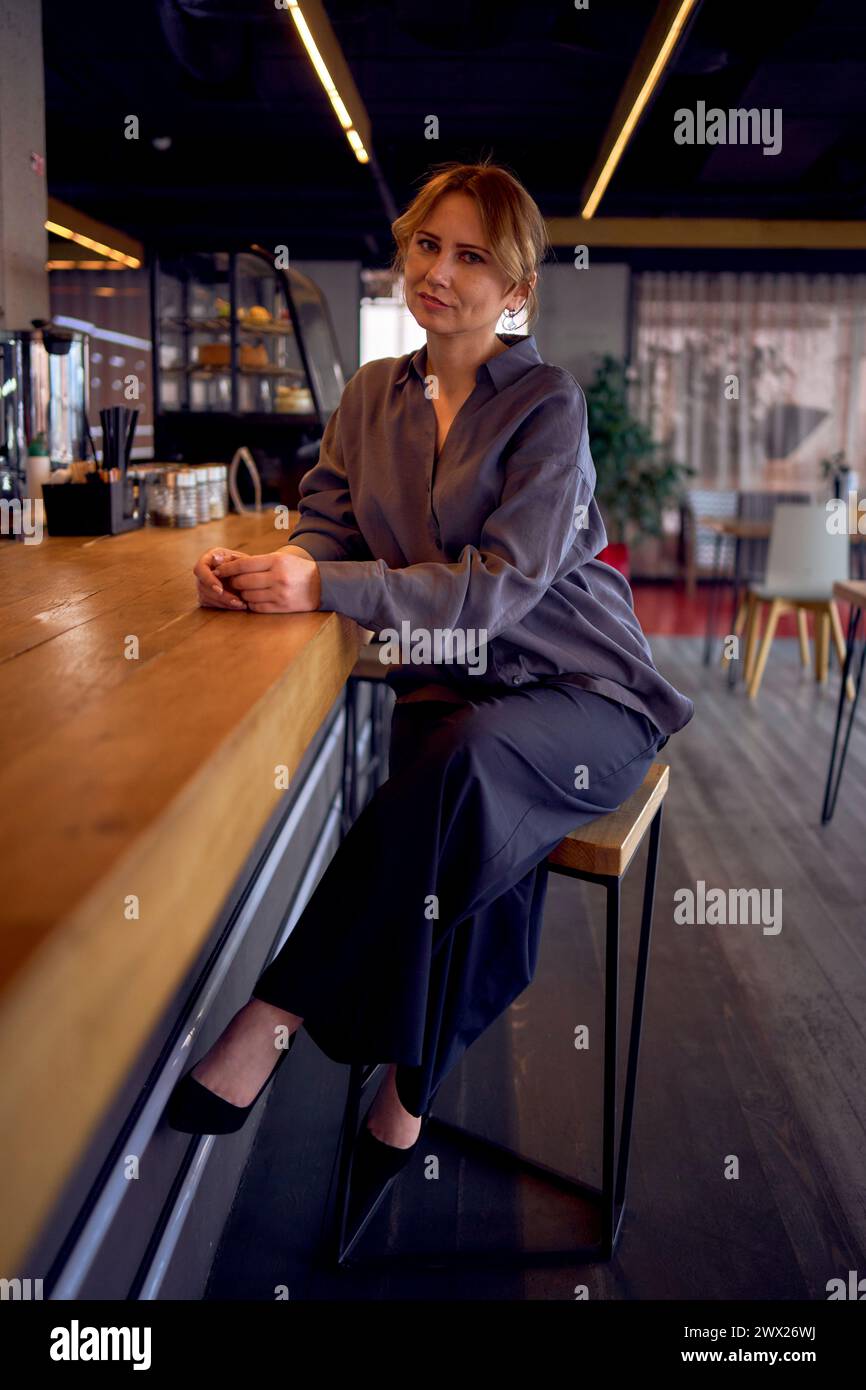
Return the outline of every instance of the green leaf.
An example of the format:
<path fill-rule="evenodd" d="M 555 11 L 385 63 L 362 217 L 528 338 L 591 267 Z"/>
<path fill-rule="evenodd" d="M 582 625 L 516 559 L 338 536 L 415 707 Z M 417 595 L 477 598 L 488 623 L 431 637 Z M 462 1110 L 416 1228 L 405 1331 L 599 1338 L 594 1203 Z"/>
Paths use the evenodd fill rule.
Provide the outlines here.
<path fill-rule="evenodd" d="M 597 476 L 595 494 L 611 543 L 625 540 L 628 527 L 636 528 L 639 534 L 658 536 L 662 535 L 662 513 L 667 506 L 676 505 L 683 497 L 685 478 L 696 475 L 696 468 L 674 461 L 664 446 L 654 441 L 648 426 L 629 409 L 626 363 L 609 354 L 602 357 L 593 382 L 585 391 L 588 410 L 589 444 Z"/>

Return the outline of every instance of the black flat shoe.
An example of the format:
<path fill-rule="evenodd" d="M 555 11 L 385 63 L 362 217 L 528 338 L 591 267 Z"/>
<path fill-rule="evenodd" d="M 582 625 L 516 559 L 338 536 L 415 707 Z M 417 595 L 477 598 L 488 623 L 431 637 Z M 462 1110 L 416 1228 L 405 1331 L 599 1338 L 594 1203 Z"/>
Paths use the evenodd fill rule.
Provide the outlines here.
<path fill-rule="evenodd" d="M 299 1030 L 292 1032 L 287 1049 L 280 1049 L 280 1056 L 254 1098 L 247 1106 L 236 1106 L 206 1087 L 191 1075 L 192 1069 L 183 1076 L 174 1088 L 165 1111 L 166 1121 L 171 1128 L 185 1133 L 218 1135 L 236 1132 L 241 1128 L 263 1092 L 273 1079 L 293 1046 Z"/>
<path fill-rule="evenodd" d="M 430 1117 L 430 1110 L 424 1114 L 417 1139 L 406 1149 L 380 1142 L 364 1122 L 355 1140 L 351 1175 L 346 1230 L 349 1238 L 343 1251 L 344 1259 L 363 1233 L 385 1196 L 417 1150 L 425 1133 Z"/>

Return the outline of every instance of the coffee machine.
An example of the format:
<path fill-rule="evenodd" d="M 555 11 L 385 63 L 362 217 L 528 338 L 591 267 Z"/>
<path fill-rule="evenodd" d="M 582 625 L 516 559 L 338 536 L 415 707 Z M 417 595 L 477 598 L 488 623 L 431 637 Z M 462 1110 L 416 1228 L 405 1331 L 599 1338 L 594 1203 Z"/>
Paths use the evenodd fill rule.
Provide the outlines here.
<path fill-rule="evenodd" d="M 89 337 L 85 332 L 34 319 L 31 330 L 0 330 L 0 498 L 23 500 L 27 494 L 27 458 L 31 446 L 42 440 L 52 467 L 60 467 L 86 457 L 89 366 Z"/>

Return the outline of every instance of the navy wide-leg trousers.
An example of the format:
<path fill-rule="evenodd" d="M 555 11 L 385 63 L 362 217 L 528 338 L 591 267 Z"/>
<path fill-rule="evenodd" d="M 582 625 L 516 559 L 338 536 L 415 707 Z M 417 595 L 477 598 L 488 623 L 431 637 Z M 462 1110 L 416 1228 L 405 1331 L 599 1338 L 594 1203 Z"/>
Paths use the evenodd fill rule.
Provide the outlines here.
<path fill-rule="evenodd" d="M 448 698 L 404 698 L 413 688 L 405 685 L 393 709 L 388 776 L 350 827 L 283 947 L 259 977 L 252 995 L 300 1016 L 313 1041 L 335 1062 L 398 1063 L 395 1082 L 402 1105 L 415 1116 L 424 1114 L 443 1079 L 462 1054 L 532 981 L 537 961 L 547 884 L 546 856 L 571 829 L 615 808 L 639 787 L 665 738 L 647 716 L 568 682 L 548 679 L 520 688 L 498 685 L 480 689 L 471 677 L 447 683 Z"/>

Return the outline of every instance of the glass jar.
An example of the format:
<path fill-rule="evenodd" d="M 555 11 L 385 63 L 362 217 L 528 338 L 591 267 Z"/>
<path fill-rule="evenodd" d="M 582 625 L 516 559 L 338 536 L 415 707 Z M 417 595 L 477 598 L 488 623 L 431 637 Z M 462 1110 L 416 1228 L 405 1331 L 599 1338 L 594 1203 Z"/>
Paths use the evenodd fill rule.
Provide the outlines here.
<path fill-rule="evenodd" d="M 133 469 L 129 470 L 129 474 L 137 479 L 139 490 L 138 505 L 143 512 L 145 525 L 153 525 L 152 506 L 152 494 L 155 477 L 155 471 L 152 465 L 144 464 L 139 464 Z"/>
<path fill-rule="evenodd" d="M 175 474 L 175 510 L 174 525 L 180 528 L 189 528 L 198 525 L 197 486 L 196 470 L 191 468 L 177 470 Z"/>
<path fill-rule="evenodd" d="M 223 464 L 209 466 L 210 480 L 210 513 L 211 519 L 220 519 L 227 515 L 228 505 L 227 466 Z"/>
<path fill-rule="evenodd" d="M 199 523 L 208 523 L 211 519 L 211 504 L 210 499 L 211 491 L 210 468 L 206 466 L 199 466 L 196 470 L 196 496 L 197 514 Z"/>
<path fill-rule="evenodd" d="M 155 474 L 149 485 L 149 521 L 156 527 L 174 526 L 175 501 L 176 489 L 173 482 L 174 470 L 165 469 Z"/>

